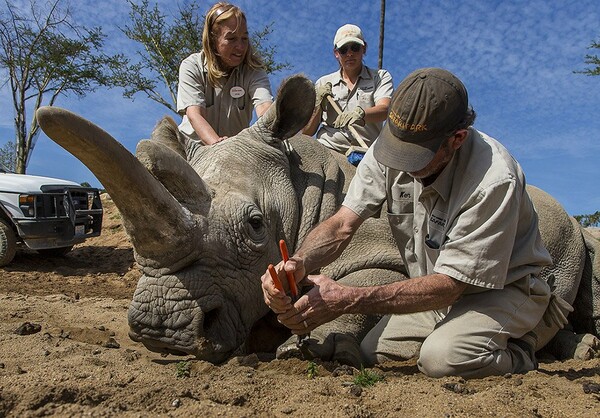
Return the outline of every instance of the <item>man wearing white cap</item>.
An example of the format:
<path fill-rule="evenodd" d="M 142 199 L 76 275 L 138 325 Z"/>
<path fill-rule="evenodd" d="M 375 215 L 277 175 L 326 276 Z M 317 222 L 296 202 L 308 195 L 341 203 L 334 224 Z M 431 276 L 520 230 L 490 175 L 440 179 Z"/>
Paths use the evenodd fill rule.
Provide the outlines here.
<path fill-rule="evenodd" d="M 320 143 L 331 149 L 345 154 L 351 145 L 358 146 L 362 145 L 349 130 L 349 125 L 353 126 L 353 131 L 359 135 L 365 145 L 370 146 L 381 130 L 386 117 L 393 90 L 393 79 L 387 70 L 373 70 L 362 63 L 367 46 L 361 29 L 357 25 L 347 24 L 338 29 L 334 38 L 333 53 L 340 66 L 339 70 L 318 79 L 315 85 L 317 93 L 316 107 L 313 116 L 303 132 L 311 136 L 317 133 L 316 137 Z M 327 95 L 331 95 L 341 110 L 341 114 L 328 102 Z"/>
<path fill-rule="evenodd" d="M 309 233 L 302 245 L 288 262 L 277 266 L 277 271 L 292 271 L 297 281 L 316 285 L 292 306 L 288 297 L 274 289 L 268 274 L 262 277 L 265 301 L 278 314 L 278 319 L 295 333 L 302 334 L 343 314 L 384 314 L 383 318 L 361 341 L 363 362 L 372 364 L 418 356 L 418 369 L 432 377 L 457 375 L 469 378 L 525 372 L 536 368 L 535 350 L 539 338 L 546 341 L 565 325 L 570 306 L 551 292 L 548 284 L 539 277 L 540 270 L 552 261 L 541 240 L 537 215 L 525 187 L 525 179 L 521 167 L 499 142 L 472 127 L 476 115 L 469 105 L 467 92 L 461 81 L 448 71 L 437 68 L 424 68 L 413 72 L 399 85 L 392 98 L 387 122 L 379 137 L 361 162 L 340 210 Z M 409 276 L 407 280 L 379 286 L 361 287 L 344 286 L 323 275 L 303 277 L 336 259 L 365 219 L 380 212 L 384 203 L 392 231 Z"/>

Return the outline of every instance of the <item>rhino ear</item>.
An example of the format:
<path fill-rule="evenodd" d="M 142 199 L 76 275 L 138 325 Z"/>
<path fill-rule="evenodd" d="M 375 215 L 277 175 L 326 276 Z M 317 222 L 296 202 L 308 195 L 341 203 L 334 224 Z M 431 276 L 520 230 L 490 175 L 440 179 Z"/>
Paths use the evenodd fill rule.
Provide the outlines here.
<path fill-rule="evenodd" d="M 161 120 L 159 121 L 153 130 L 151 136 L 151 140 L 162 144 L 174 151 L 183 158 L 186 159 L 185 147 L 187 144 L 187 139 L 180 132 L 176 123 L 171 117 L 166 116 Z"/>
<path fill-rule="evenodd" d="M 256 123 L 253 128 L 260 133 L 281 141 L 289 138 L 295 135 L 307 124 L 311 117 L 315 106 L 315 91 L 313 83 L 303 75 L 294 75 L 283 81 L 278 91 L 276 101 L 260 119 Z"/>
<path fill-rule="evenodd" d="M 181 155 L 163 142 L 161 141 L 145 140 L 139 142 L 136 149 L 136 156 L 141 163 L 161 182 L 177 201 L 193 213 L 206 216 L 210 207 L 211 199 L 211 191 L 199 175 Z"/>

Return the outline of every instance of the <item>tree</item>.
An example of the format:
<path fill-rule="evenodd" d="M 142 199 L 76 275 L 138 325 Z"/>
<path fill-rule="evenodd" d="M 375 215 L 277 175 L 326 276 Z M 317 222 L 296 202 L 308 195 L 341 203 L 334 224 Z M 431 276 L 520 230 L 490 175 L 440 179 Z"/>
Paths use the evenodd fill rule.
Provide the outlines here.
<path fill-rule="evenodd" d="M 600 58 L 596 55 L 587 54 L 585 57 L 585 64 L 591 65 L 596 67 L 588 68 L 582 71 L 575 71 L 575 73 L 585 74 L 591 76 L 595 76 L 600 75 Z M 593 41 L 591 45 L 587 49 L 600 49 L 600 42 Z"/>
<path fill-rule="evenodd" d="M 600 211 L 596 211 L 596 212 L 592 214 L 582 215 L 575 215 L 574 218 L 584 227 L 588 227 L 599 226 L 600 224 Z"/>
<path fill-rule="evenodd" d="M 179 65 L 187 56 L 202 49 L 202 37 L 203 17 L 200 16 L 197 2 L 187 5 L 185 9 L 179 8 L 177 14 L 168 19 L 156 4 L 151 8 L 148 0 L 143 0 L 140 5 L 128 0 L 131 8 L 129 14 L 131 23 L 120 30 L 129 38 L 143 46 L 136 54 L 137 58 L 135 62 L 129 58 L 126 65 L 114 69 L 113 80 L 114 84 L 124 88 L 124 97 L 132 99 L 135 94 L 142 92 L 150 99 L 166 107 L 176 114 L 176 103 Z M 260 31 L 254 32 L 252 36 L 253 45 L 259 52 L 265 64 L 268 74 L 290 67 L 288 63 L 276 63 L 274 59 L 276 48 L 268 45 L 268 37 L 272 32 L 272 23 Z"/>
<path fill-rule="evenodd" d="M 12 141 L 8 141 L 4 146 L 0 147 L 0 166 L 5 168 L 11 171 L 15 171 L 16 165 L 16 146 Z"/>
<path fill-rule="evenodd" d="M 100 28 L 87 29 L 73 23 L 68 5 L 63 8 L 61 4 L 62 0 L 54 0 L 41 6 L 37 0 L 29 0 L 29 12 L 26 16 L 8 0 L 4 0 L 6 8 L 0 12 L 0 69 L 8 71 L 8 80 L 11 90 L 15 116 L 16 172 L 24 174 L 39 132 L 39 126 L 35 117 L 35 111 L 44 104 L 53 105 L 60 94 L 74 93 L 78 96 L 83 96 L 88 92 L 94 91 L 99 85 L 109 85 L 110 80 L 108 71 L 109 67 L 117 66 L 123 59 L 121 55 L 107 56 L 101 50 L 105 38 Z M 27 128 L 27 111 L 31 111 L 33 115 Z"/>

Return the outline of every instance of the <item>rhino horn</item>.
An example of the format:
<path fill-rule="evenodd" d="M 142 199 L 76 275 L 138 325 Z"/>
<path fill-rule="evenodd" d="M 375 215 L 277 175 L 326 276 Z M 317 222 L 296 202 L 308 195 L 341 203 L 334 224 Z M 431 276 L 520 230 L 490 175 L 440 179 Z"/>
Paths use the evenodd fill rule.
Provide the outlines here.
<path fill-rule="evenodd" d="M 196 259 L 199 252 L 197 239 L 193 239 L 201 234 L 202 219 L 180 204 L 166 188 L 129 151 L 102 129 L 78 115 L 61 108 L 45 106 L 38 109 L 36 116 L 41 128 L 52 139 L 84 163 L 94 174 L 106 189 L 119 209 L 124 220 L 124 225 L 136 251 L 136 259 L 146 269 L 159 269 L 158 273 L 165 274 L 178 269 Z"/>
<path fill-rule="evenodd" d="M 298 133 L 309 121 L 313 113 L 315 106 L 315 89 L 313 83 L 303 75 L 294 75 L 283 81 L 278 91 L 276 101 L 268 110 L 250 129 L 258 133 L 259 137 L 281 140 L 287 139 Z M 267 142 L 275 142 L 267 140 Z"/>

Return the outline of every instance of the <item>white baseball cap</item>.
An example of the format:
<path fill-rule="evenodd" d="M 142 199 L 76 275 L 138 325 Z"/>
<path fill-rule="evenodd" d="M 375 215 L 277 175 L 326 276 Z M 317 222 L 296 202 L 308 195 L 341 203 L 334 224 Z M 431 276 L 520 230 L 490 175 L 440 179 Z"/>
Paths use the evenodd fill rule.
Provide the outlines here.
<path fill-rule="evenodd" d="M 354 42 L 359 44 L 363 46 L 365 45 L 363 34 L 361 30 L 358 26 L 351 24 L 346 24 L 338 29 L 335 36 L 334 41 L 334 48 L 338 48 L 348 43 Z"/>

